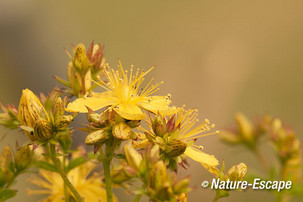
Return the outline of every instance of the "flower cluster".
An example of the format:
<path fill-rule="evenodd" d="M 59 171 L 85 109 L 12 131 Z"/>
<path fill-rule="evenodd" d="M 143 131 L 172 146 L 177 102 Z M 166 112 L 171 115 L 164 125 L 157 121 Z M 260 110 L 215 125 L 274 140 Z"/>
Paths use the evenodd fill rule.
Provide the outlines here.
<path fill-rule="evenodd" d="M 255 154 L 258 159 L 268 173 L 267 180 L 282 180 L 286 181 L 291 180 L 293 184 L 292 191 L 284 191 L 278 194 L 278 200 L 283 200 L 292 196 L 300 196 L 302 192 L 301 176 L 302 168 L 302 161 L 300 145 L 300 141 L 291 127 L 285 126 L 280 119 L 270 117 L 272 116 L 267 115 L 257 119 L 254 123 L 250 121 L 242 114 L 237 114 L 236 118 L 238 126 L 236 130 L 226 130 L 221 133 L 221 138 L 224 142 L 229 143 L 243 145 Z M 262 136 L 268 139 L 272 149 L 274 147 L 274 153 L 280 163 L 280 167 L 275 166 L 264 153 L 260 151 L 260 145 L 256 143 L 260 142 Z"/>
<path fill-rule="evenodd" d="M 142 155 L 132 147 L 131 143 L 124 146 L 124 151 L 126 162 L 114 170 L 113 169 L 112 176 L 113 182 L 119 184 L 123 183 L 124 187 L 130 180 L 137 178 L 140 179 L 143 184 L 141 188 L 134 187 L 131 188 L 131 192 L 136 193 L 140 195 L 145 195 L 149 196 L 152 200 L 157 201 L 167 201 L 173 199 L 177 200 L 182 201 L 181 198 L 186 198 L 187 192 L 190 190 L 188 186 L 189 184 L 189 178 L 185 178 L 181 179 L 177 176 L 175 172 L 169 171 L 162 160 L 160 160 L 160 151 L 159 146 L 156 145 L 152 147 L 150 143 Z"/>
<path fill-rule="evenodd" d="M 285 180 L 291 180 L 296 183 L 301 177 L 301 163 L 302 161 L 300 149 L 300 142 L 295 133 L 290 127 L 283 126 L 282 122 L 278 119 L 274 119 L 270 125 L 269 130 L 271 141 L 274 147 L 281 164 L 283 165 L 282 178 Z"/>
<path fill-rule="evenodd" d="M 176 163 L 178 163 L 183 166 L 184 166 L 183 162 L 187 156 L 200 163 L 207 168 L 211 167 L 215 167 L 219 164 L 216 158 L 212 155 L 207 154 L 201 151 L 205 147 L 201 146 L 198 146 L 194 144 L 198 138 L 214 134 L 218 134 L 219 130 L 212 133 L 206 133 L 214 128 L 214 124 L 210 124 L 209 120 L 205 119 L 202 123 L 197 125 L 199 121 L 197 118 L 197 110 L 194 109 L 186 111 L 184 109 L 180 109 L 177 113 L 172 115 L 167 118 L 159 114 L 152 118 L 150 123 L 151 131 L 145 131 L 146 140 L 140 140 L 148 143 L 148 141 L 154 144 L 159 146 L 161 153 L 162 158 L 172 169 L 176 170 Z M 135 146 L 138 143 L 134 142 Z"/>
<path fill-rule="evenodd" d="M 28 190 L 28 194 L 46 194 L 45 201 L 118 201 L 117 197 L 112 194 L 112 187 L 122 187 L 135 196 L 135 201 L 139 201 L 142 195 L 146 196 L 152 201 L 187 201 L 187 195 L 192 189 L 189 185 L 189 177 L 182 177 L 178 169 L 186 169 L 190 162 L 187 157 L 197 162 L 210 173 L 222 181 L 241 181 L 246 177 L 247 167 L 243 162 L 233 166 L 225 172 L 224 161 L 219 169 L 219 162 L 215 156 L 207 153 L 213 149 L 207 144 L 199 145 L 199 139 L 219 133 L 207 118 L 200 122 L 198 118 L 198 110 L 172 106 L 171 95 L 162 96 L 156 95 L 162 82 L 153 84 L 153 78 L 144 85 L 146 76 L 153 68 L 146 70 L 135 69 L 132 65 L 129 69 L 124 68 L 119 59 L 117 68 L 113 68 L 105 62 L 102 45 L 92 43 L 87 50 L 83 44 L 79 44 L 73 48 L 67 68 L 67 81 L 55 75 L 55 79 L 65 86 L 61 89 L 55 88 L 47 95 L 42 94 L 38 96 L 28 89 L 23 89 L 18 109 L 12 105 L 2 106 L 3 111 L 0 115 L 0 125 L 13 129 L 20 129 L 30 138 L 30 143 L 18 149 L 14 156 L 10 148 L 5 146 L 0 156 L 0 202 L 12 197 L 17 194 L 11 187 L 18 175 L 30 169 L 39 174 L 32 177 L 29 181 L 40 188 L 36 190 Z M 259 143 L 267 134 L 281 163 L 281 174 L 278 179 L 291 179 L 299 183 L 301 160 L 299 140 L 293 131 L 283 125 L 279 119 L 272 119 L 267 116 L 254 122 L 250 121 L 244 114 L 238 113 L 236 117 L 237 126 L 233 129 L 223 131 L 220 135 L 221 139 L 230 144 L 245 145 L 249 150 L 254 152 L 263 164 L 268 164 L 260 151 Z M 73 138 L 77 138 L 71 123 L 79 113 L 86 113 L 87 123 L 75 127 L 86 134 L 85 141 L 77 148 L 78 141 L 73 142 Z M 215 201 L 220 198 L 228 196 L 231 190 L 216 190 Z M 82 148 L 84 144 L 93 147 L 93 152 L 89 153 Z M 271 167 L 272 173 L 277 171 Z M 269 171 L 269 166 L 263 166 Z M 95 89 L 104 90 L 99 92 Z"/>
<path fill-rule="evenodd" d="M 67 99 L 62 100 L 59 96 L 54 95 L 56 91 L 51 92 L 48 97 L 43 96 L 45 105 L 49 110 L 47 111 L 38 98 L 33 92 L 28 89 L 23 90 L 19 105 L 18 112 L 18 118 L 21 124 L 20 129 L 21 127 L 30 139 L 32 141 L 44 142 L 56 137 L 57 134 L 61 132 L 66 130 L 68 126 L 73 119 L 73 115 L 66 115 L 64 110 Z"/>

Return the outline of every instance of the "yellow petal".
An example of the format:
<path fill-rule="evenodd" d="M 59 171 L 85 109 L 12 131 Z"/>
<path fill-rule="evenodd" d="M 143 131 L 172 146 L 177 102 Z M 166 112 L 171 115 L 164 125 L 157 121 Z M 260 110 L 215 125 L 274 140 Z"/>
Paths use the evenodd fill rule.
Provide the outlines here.
<path fill-rule="evenodd" d="M 202 165 L 205 164 L 209 166 L 217 166 L 219 163 L 217 159 L 212 155 L 207 154 L 199 150 L 196 150 L 188 146 L 184 153 L 186 155 L 196 161 L 201 163 Z"/>
<path fill-rule="evenodd" d="M 167 96 L 152 96 L 144 99 L 144 101 L 138 103 L 139 106 L 143 108 L 156 114 L 159 112 L 160 112 L 160 114 L 164 116 L 168 115 L 173 114 L 179 111 L 180 110 L 175 107 L 169 107 L 169 105 L 171 102 L 168 98 Z"/>
<path fill-rule="evenodd" d="M 128 103 L 121 103 L 115 108 L 114 109 L 120 116 L 126 119 L 131 120 L 141 120 L 145 118 L 145 114 L 142 111 L 136 104 Z"/>
<path fill-rule="evenodd" d="M 91 97 L 79 98 L 72 102 L 67 105 L 66 111 L 71 112 L 75 112 L 86 113 L 88 112 L 86 106 L 95 111 L 107 106 L 114 105 L 117 103 L 117 99 L 110 93 L 106 92 L 95 95 L 96 96 Z"/>

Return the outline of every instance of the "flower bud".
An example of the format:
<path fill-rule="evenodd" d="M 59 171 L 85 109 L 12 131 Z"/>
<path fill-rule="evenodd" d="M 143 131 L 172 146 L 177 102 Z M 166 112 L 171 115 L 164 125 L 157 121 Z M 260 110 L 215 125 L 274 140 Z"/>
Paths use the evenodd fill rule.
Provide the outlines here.
<path fill-rule="evenodd" d="M 0 113 L 0 125 L 2 125 L 7 128 L 12 129 L 17 129 L 20 124 L 18 120 L 18 113 L 17 109 L 13 106 L 11 105 L 7 105 L 7 107 L 6 107 L 1 104 L 1 107 L 4 112 L 5 113 Z"/>
<path fill-rule="evenodd" d="M 124 147 L 124 151 L 126 159 L 127 162 L 129 166 L 130 166 L 136 170 L 138 170 L 141 162 L 142 160 L 142 156 L 130 145 L 132 144 L 126 144 Z"/>
<path fill-rule="evenodd" d="M 174 192 L 175 194 L 179 194 L 183 193 L 188 192 L 189 180 L 189 178 L 184 178 L 186 179 L 181 180 L 174 185 L 173 190 L 174 188 Z"/>
<path fill-rule="evenodd" d="M 87 118 L 90 123 L 93 123 L 98 124 L 99 123 L 101 119 L 101 115 L 97 113 L 90 113 L 90 111 L 87 115 Z"/>
<path fill-rule="evenodd" d="M 157 136 L 163 137 L 163 136 L 166 132 L 166 123 L 165 118 L 159 115 L 157 115 L 153 121 L 152 124 L 152 128 L 154 132 Z"/>
<path fill-rule="evenodd" d="M 235 181 L 243 180 L 243 179 L 245 176 L 247 172 L 247 166 L 243 163 L 239 163 L 241 164 L 235 165 L 232 167 L 227 171 L 227 175 L 230 180 Z"/>
<path fill-rule="evenodd" d="M 167 180 L 167 173 L 165 163 L 164 165 L 163 161 L 158 161 L 154 166 L 149 174 L 148 181 L 148 187 L 149 187 L 157 191 L 161 189 L 164 184 Z"/>
<path fill-rule="evenodd" d="M 37 120 L 34 126 L 34 136 L 35 136 L 39 139 L 37 140 L 46 141 L 52 138 L 53 134 L 52 130 L 52 126 L 51 126 L 50 122 L 44 119 L 41 119 Z"/>
<path fill-rule="evenodd" d="M 187 147 L 187 144 L 177 139 L 173 139 L 169 141 L 166 145 L 165 149 L 165 153 L 172 157 L 176 157 L 179 156 L 184 153 Z"/>
<path fill-rule="evenodd" d="M 95 44 L 94 46 L 93 42 L 92 42 L 90 47 L 87 52 L 87 55 L 92 64 L 93 64 L 92 69 L 92 74 L 97 74 L 102 68 L 102 63 L 103 63 L 105 58 L 103 56 L 103 46 L 99 44 Z"/>
<path fill-rule="evenodd" d="M 39 100 L 34 94 L 33 92 L 28 89 L 26 89 L 22 91 L 22 95 L 20 100 L 18 112 L 18 118 L 20 122 L 21 125 L 33 128 L 37 120 L 43 118 L 49 121 L 49 119 L 48 115 L 45 110 L 45 109 Z M 24 131 L 31 140 L 32 141 L 38 140 L 40 138 L 35 135 L 32 134 L 28 131 L 24 130 Z"/>
<path fill-rule="evenodd" d="M 65 130 L 71 122 L 73 120 L 73 116 L 69 115 L 65 115 L 61 116 L 58 116 L 60 117 L 56 118 L 55 122 L 55 126 L 57 130 Z"/>
<path fill-rule="evenodd" d="M 73 63 L 75 68 L 78 72 L 83 72 L 87 71 L 90 67 L 90 62 L 86 54 L 86 50 L 84 45 L 81 43 L 79 44 L 78 44 L 74 53 Z"/>
<path fill-rule="evenodd" d="M 22 170 L 26 168 L 31 164 L 33 156 L 33 152 L 29 146 L 27 145 L 22 147 L 21 147 L 17 152 L 15 156 L 15 162 L 16 168 Z"/>
<path fill-rule="evenodd" d="M 108 138 L 108 135 L 106 131 L 102 129 L 95 131 L 89 134 L 88 135 L 85 140 L 85 143 L 88 145 L 96 145 L 104 143 Z"/>
<path fill-rule="evenodd" d="M 131 178 L 136 176 L 136 170 L 133 168 L 129 166 L 124 166 L 124 167 L 120 169 L 114 170 L 111 172 L 111 176 L 112 182 L 116 184 L 120 184 L 131 179 Z"/>
<path fill-rule="evenodd" d="M 160 190 L 157 193 L 157 199 L 159 199 L 161 201 L 169 201 L 173 196 L 173 191 L 171 187 L 169 182 L 167 180 L 162 186 Z"/>
<path fill-rule="evenodd" d="M 239 127 L 240 131 L 242 135 L 245 140 L 249 141 L 253 139 L 253 132 L 254 130 L 253 125 L 244 114 L 240 113 L 237 113 L 236 116 L 236 120 Z"/>
<path fill-rule="evenodd" d="M 0 168 L 5 169 L 7 169 L 9 165 L 12 161 L 12 155 L 11 148 L 9 146 L 5 146 L 0 155 Z"/>
<path fill-rule="evenodd" d="M 221 131 L 219 136 L 221 140 L 229 144 L 237 144 L 241 142 L 241 140 L 238 135 L 235 134 L 229 131 Z"/>
<path fill-rule="evenodd" d="M 55 97 L 55 111 L 54 109 L 55 113 L 54 112 L 55 116 L 55 117 L 62 116 L 63 116 L 65 111 L 64 107 L 65 108 L 64 104 L 66 104 L 62 101 L 61 97 L 57 97 L 56 99 Z"/>
<path fill-rule="evenodd" d="M 12 162 L 12 155 L 11 148 L 9 146 L 5 146 L 0 155 L 0 187 L 2 186 L 11 179 L 12 176 L 13 178 L 13 173 L 10 167 L 10 165 Z"/>
<path fill-rule="evenodd" d="M 117 124 L 113 127 L 112 132 L 113 136 L 118 139 L 122 140 L 126 140 L 130 139 L 132 132 L 130 127 L 126 124 L 122 122 L 121 122 Z"/>

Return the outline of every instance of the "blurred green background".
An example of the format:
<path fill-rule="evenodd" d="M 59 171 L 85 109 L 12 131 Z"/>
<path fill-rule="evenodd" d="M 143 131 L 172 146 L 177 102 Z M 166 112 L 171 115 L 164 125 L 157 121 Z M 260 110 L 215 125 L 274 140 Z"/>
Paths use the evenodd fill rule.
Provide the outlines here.
<path fill-rule="evenodd" d="M 11 103 L 18 104 L 22 89 L 29 88 L 36 93 L 41 92 L 48 93 L 57 82 L 51 77 L 55 74 L 65 78 L 68 58 L 63 49 L 71 50 L 71 45 L 83 42 L 87 47 L 92 40 L 105 45 L 105 57 L 112 66 L 117 65 L 117 58 L 121 59 L 124 66 L 134 65 L 146 69 L 154 65 L 157 67 L 148 75 L 158 81 L 164 81 L 159 94 L 171 93 L 174 106 L 180 106 L 184 104 L 189 108 L 199 108 L 201 119 L 207 118 L 216 124 L 216 129 L 224 129 L 234 122 L 234 113 L 240 111 L 252 117 L 269 113 L 280 118 L 294 128 L 301 140 L 303 129 L 302 122 L 303 106 L 303 62 L 302 58 L 303 50 L 303 1 L 298 0 L 286 1 L 282 0 L 250 1 L 241 0 L 205 1 L 158 0 L 148 1 L 74 1 L 0 0 L 0 99 L 3 104 Z M 220 160 L 224 159 L 228 167 L 244 161 L 248 166 L 247 170 L 262 173 L 262 170 L 255 158 L 241 147 L 233 148 L 223 145 L 216 135 L 201 139 L 199 143 L 205 147 L 205 152 L 212 153 Z M 204 180 L 213 178 L 197 163 L 190 161 L 191 167 L 182 175 L 191 175 L 191 185 L 196 188 L 189 194 L 189 201 L 211 201 L 215 193 L 209 190 L 203 190 L 199 184 Z M 232 192 L 231 196 L 221 201 L 241 201 L 270 200 L 274 198 L 264 191 L 249 190 L 244 193 Z M 20 177 L 14 187 L 22 189 L 12 201 L 35 201 L 40 198 L 34 196 L 25 196 L 25 188 L 32 187 L 26 180 L 28 176 Z M 1 133 L 7 133 L 6 138 L 0 142 L 0 148 L 7 144 L 15 145 L 15 140 L 23 144 L 28 140 L 23 134 L 6 130 L 1 128 Z M 133 197 L 125 194 L 122 190 L 114 191 L 122 201 L 131 201 Z M 264 149 L 263 152 L 270 156 L 270 150 Z M 83 140 L 84 134 L 77 133 Z M 274 163 L 278 163 L 270 159 Z"/>

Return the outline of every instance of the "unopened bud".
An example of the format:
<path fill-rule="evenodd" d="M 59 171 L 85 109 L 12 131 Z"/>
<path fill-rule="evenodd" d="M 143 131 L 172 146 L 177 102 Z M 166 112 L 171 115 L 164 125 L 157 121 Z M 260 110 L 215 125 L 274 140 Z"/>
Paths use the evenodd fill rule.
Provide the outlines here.
<path fill-rule="evenodd" d="M 237 113 L 236 116 L 236 120 L 239 127 L 240 131 L 243 136 L 244 139 L 248 141 L 252 140 L 253 138 L 253 134 L 254 130 L 253 125 L 249 119 L 243 114 L 241 113 Z"/>
<path fill-rule="evenodd" d="M 69 115 L 65 115 L 61 116 L 58 116 L 60 117 L 56 118 L 55 122 L 55 126 L 57 130 L 65 130 L 69 125 L 73 119 L 73 116 Z"/>
<path fill-rule="evenodd" d="M 62 97 L 57 97 L 55 101 L 55 112 L 56 116 L 60 116 L 64 115 L 65 110 L 64 109 L 64 104 L 61 98 Z"/>
<path fill-rule="evenodd" d="M 179 194 L 183 193 L 188 192 L 189 180 L 189 178 L 184 178 L 186 179 L 181 180 L 174 185 L 173 190 L 174 188 L 174 192 L 175 194 Z"/>
<path fill-rule="evenodd" d="M 160 190 L 161 188 L 167 180 L 167 173 L 165 163 L 164 165 L 163 161 L 158 161 L 154 166 L 149 174 L 148 181 L 148 186 L 153 189 L 156 190 Z"/>
<path fill-rule="evenodd" d="M 124 147 L 124 151 L 126 159 L 127 162 L 129 166 L 130 166 L 136 170 L 138 170 L 139 167 L 142 160 L 142 156 L 130 145 L 132 144 L 126 144 Z"/>
<path fill-rule="evenodd" d="M 241 164 L 235 165 L 232 167 L 227 171 L 227 175 L 230 180 L 235 181 L 243 180 L 243 179 L 245 176 L 247 172 L 247 166 L 243 163 L 239 163 Z"/>
<path fill-rule="evenodd" d="M 34 136 L 38 138 L 38 140 L 46 141 L 52 138 L 53 134 L 52 129 L 50 122 L 44 119 L 41 119 L 37 120 L 34 126 Z"/>
<path fill-rule="evenodd" d="M 125 166 L 122 168 L 117 170 L 113 170 L 111 173 L 111 178 L 113 183 L 118 184 L 120 184 L 136 176 L 136 172 L 135 169 L 129 166 Z"/>
<path fill-rule="evenodd" d="M 84 45 L 80 43 L 80 44 L 77 45 L 74 55 L 74 61 L 73 61 L 75 69 L 80 72 L 82 72 L 86 71 L 90 67 L 90 63 L 88 58 L 86 54 L 86 50 Z"/>
<path fill-rule="evenodd" d="M 32 162 L 33 152 L 28 145 L 21 147 L 17 152 L 15 158 L 15 163 L 17 168 L 20 169 L 24 169 L 28 167 L 31 163 Z"/>
<path fill-rule="evenodd" d="M 152 123 L 152 127 L 154 132 L 157 136 L 163 137 L 163 136 L 166 132 L 167 131 L 166 127 L 166 123 L 165 118 L 159 115 L 157 115 L 153 121 Z"/>
<path fill-rule="evenodd" d="M 130 138 L 132 134 L 131 128 L 126 124 L 122 122 L 121 122 L 117 124 L 113 127 L 112 132 L 113 136 L 118 139 L 122 140 L 126 140 L 130 139 Z"/>
<path fill-rule="evenodd" d="M 22 126 L 25 126 L 33 128 L 37 121 L 42 118 L 43 119 L 49 120 L 48 114 L 46 113 L 45 109 L 39 100 L 34 94 L 33 92 L 28 89 L 26 89 L 22 91 L 22 95 L 20 100 L 18 112 L 18 118 Z M 24 130 L 24 131 L 31 140 L 32 141 L 39 140 L 38 136 L 34 135 L 33 135 L 28 131 Z"/>
<path fill-rule="evenodd" d="M 2 186 L 11 179 L 12 176 L 13 178 L 13 172 L 10 166 L 10 165 L 12 162 L 12 155 L 11 148 L 9 146 L 5 146 L 0 155 L 0 187 Z"/>
<path fill-rule="evenodd" d="M 241 141 L 239 137 L 240 136 L 238 136 L 235 134 L 229 131 L 221 131 L 219 136 L 221 140 L 227 143 L 232 144 L 236 144 L 240 142 Z"/>
<path fill-rule="evenodd" d="M 187 147 L 187 144 L 181 141 L 176 139 L 173 139 L 169 141 L 166 145 L 165 149 L 165 153 L 172 157 L 176 157 L 179 156 L 184 153 Z"/>
<path fill-rule="evenodd" d="M 0 155 L 0 168 L 6 169 L 12 161 L 12 155 L 11 148 L 9 146 L 5 146 Z"/>
<path fill-rule="evenodd" d="M 85 142 L 88 145 L 96 145 L 104 143 L 108 138 L 107 132 L 105 130 L 101 129 L 96 131 L 95 131 L 91 133 L 86 137 Z"/>
<path fill-rule="evenodd" d="M 88 113 L 87 116 L 88 121 L 94 123 L 98 124 L 99 123 L 101 119 L 101 115 L 97 113 Z"/>

